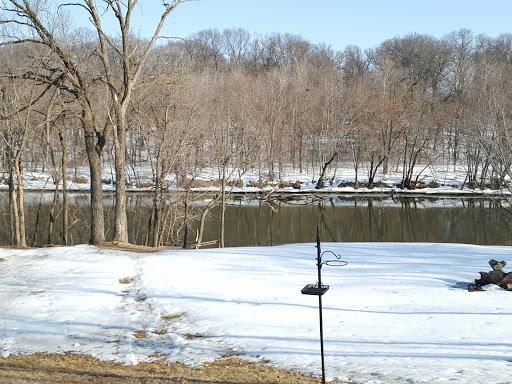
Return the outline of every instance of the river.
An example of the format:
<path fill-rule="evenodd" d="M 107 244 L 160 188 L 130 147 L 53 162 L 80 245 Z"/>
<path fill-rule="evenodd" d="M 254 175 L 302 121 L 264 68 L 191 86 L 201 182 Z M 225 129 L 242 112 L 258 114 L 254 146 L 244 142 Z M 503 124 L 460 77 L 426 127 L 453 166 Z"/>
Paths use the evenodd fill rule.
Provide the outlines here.
<path fill-rule="evenodd" d="M 387 196 L 383 197 L 326 195 L 305 197 L 298 200 L 281 199 L 270 202 L 244 196 L 229 199 L 226 208 L 225 246 L 274 245 L 303 242 L 315 242 L 317 224 L 321 233 L 322 241 L 345 242 L 450 242 L 489 245 L 512 245 L 511 229 L 512 221 L 509 213 L 502 206 L 502 200 L 479 198 L 417 197 L 402 198 L 393 200 Z M 49 214 L 53 195 L 30 192 L 26 194 L 27 228 L 28 243 L 38 246 L 48 243 Z M 137 193 L 128 195 L 128 212 L 130 231 L 130 241 L 139 244 L 143 244 L 152 202 L 150 195 Z M 87 243 L 89 239 L 89 198 L 87 194 L 72 193 L 70 197 L 71 221 L 70 230 L 73 244 Z M 7 193 L 1 193 L 0 198 L 0 245 L 10 245 L 10 225 Z M 218 205 L 207 218 L 203 241 L 217 240 L 219 236 L 219 209 Z M 107 241 L 112 237 L 113 196 L 107 194 L 105 198 L 106 227 Z M 50 242 L 58 243 L 61 225 L 60 205 L 58 203 L 54 223 L 55 230 Z M 188 245 L 193 245 L 199 220 L 194 220 L 189 224 Z M 193 212 L 199 213 L 206 204 L 204 197 L 190 205 Z M 39 221 L 35 232 L 38 210 Z M 174 239 L 181 245 L 183 239 Z M 182 209 L 179 203 L 177 210 Z"/>

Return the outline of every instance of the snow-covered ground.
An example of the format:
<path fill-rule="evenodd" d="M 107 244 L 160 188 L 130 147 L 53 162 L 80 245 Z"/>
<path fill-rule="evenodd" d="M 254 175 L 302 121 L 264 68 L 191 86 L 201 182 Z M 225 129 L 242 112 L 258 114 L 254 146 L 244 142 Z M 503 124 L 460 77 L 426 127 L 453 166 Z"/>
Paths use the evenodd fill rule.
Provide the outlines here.
<path fill-rule="evenodd" d="M 320 364 L 317 297 L 301 295 L 303 285 L 316 282 L 315 244 L 281 246 L 204 250 L 166 251 L 144 254 L 99 249 L 86 245 L 25 250 L 0 249 L 0 354 L 71 351 L 128 363 L 159 359 L 196 364 L 233 354 L 249 359 L 266 360 L 279 367 L 319 375 Z M 512 248 L 453 244 L 389 243 L 323 243 L 322 249 L 337 252 L 349 264 L 343 268 L 323 266 L 323 282 L 331 287 L 323 298 L 326 365 L 328 380 L 337 378 L 365 383 L 457 383 L 480 384 L 510 383 L 512 379 L 512 293 L 490 285 L 485 292 L 468 292 L 467 287 L 478 275 L 478 271 L 488 271 L 488 259 L 511 260 Z"/>
<path fill-rule="evenodd" d="M 295 189 L 291 186 L 280 188 L 276 192 L 292 193 L 311 192 L 349 194 L 354 193 L 388 193 L 394 190 L 399 193 L 416 194 L 469 195 L 510 195 L 510 190 L 472 189 L 465 183 L 467 171 L 464 166 L 439 165 L 426 167 L 422 165 L 416 166 L 416 172 L 421 172 L 418 181 L 429 186 L 431 182 L 438 183 L 437 187 L 420 188 L 413 190 L 403 190 L 398 187 L 402 179 L 402 172 L 392 170 L 386 174 L 378 173 L 375 178 L 375 182 L 379 185 L 372 189 L 368 189 L 364 185 L 367 180 L 367 173 L 364 169 L 360 170 L 358 178 L 360 186 L 357 190 L 350 184 L 355 182 L 355 170 L 349 165 L 337 167 L 335 171 L 330 169 L 326 176 L 327 180 L 332 178 L 332 183 L 326 182 L 325 187 L 319 190 L 315 188 L 319 173 L 301 173 L 291 170 L 287 170 L 277 177 L 284 183 L 300 182 L 300 189 Z M 268 173 L 247 172 L 240 176 L 232 176 L 230 180 L 240 180 L 244 187 L 229 187 L 234 193 L 253 193 L 272 190 L 272 185 L 278 182 L 268 182 Z M 23 183 L 26 190 L 55 190 L 55 185 L 49 173 L 25 169 Z M 128 191 L 150 191 L 152 183 L 152 168 L 139 168 L 137 178 L 129 173 L 126 179 L 132 183 L 126 187 Z M 90 174 L 88 169 L 83 166 L 74 178 L 74 172 L 68 172 L 68 189 L 72 191 L 88 191 Z M 208 186 L 208 182 L 218 182 L 220 176 L 218 169 L 207 169 L 194 180 L 205 182 L 203 186 L 192 190 L 214 192 L 221 189 L 217 186 Z M 112 175 L 111 171 L 106 166 L 102 177 L 104 181 L 103 187 L 104 191 L 113 191 L 116 187 L 111 183 Z M 178 189 L 175 175 L 168 175 L 166 182 L 170 189 Z M 259 188 L 251 185 L 258 184 L 260 179 L 269 185 Z M 8 185 L 0 182 L 0 190 L 8 190 Z M 136 179 L 141 183 L 136 183 Z"/>

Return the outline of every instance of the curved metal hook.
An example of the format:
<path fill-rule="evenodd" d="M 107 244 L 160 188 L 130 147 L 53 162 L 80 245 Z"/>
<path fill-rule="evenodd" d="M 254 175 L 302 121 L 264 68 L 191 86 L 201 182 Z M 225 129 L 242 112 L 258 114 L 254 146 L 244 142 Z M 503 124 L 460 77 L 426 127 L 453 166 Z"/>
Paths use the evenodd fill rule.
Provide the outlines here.
<path fill-rule="evenodd" d="M 321 265 L 338 266 L 344 266 L 348 264 L 348 262 L 344 261 L 341 260 L 341 256 L 340 255 L 333 252 L 334 251 L 327 250 L 325 251 L 323 251 L 320 256 L 322 258 L 325 253 L 330 253 L 335 256 L 337 260 L 328 260 L 324 262 L 321 262 Z"/>

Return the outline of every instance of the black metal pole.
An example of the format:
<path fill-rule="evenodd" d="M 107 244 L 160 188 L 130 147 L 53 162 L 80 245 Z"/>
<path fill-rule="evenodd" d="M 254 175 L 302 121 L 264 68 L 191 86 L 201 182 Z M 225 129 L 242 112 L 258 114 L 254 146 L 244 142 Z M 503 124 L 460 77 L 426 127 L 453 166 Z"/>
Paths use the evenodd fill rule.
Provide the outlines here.
<path fill-rule="evenodd" d="M 321 355 L 322 373 L 322 384 L 325 384 L 325 369 L 324 356 L 323 333 L 323 327 L 322 304 L 322 294 L 319 294 L 319 310 L 320 332 Z M 322 266 L 321 257 L 320 240 L 319 229 L 317 225 L 317 257 L 318 279 L 318 288 L 320 293 L 322 288 L 321 277 L 321 268 Z"/>

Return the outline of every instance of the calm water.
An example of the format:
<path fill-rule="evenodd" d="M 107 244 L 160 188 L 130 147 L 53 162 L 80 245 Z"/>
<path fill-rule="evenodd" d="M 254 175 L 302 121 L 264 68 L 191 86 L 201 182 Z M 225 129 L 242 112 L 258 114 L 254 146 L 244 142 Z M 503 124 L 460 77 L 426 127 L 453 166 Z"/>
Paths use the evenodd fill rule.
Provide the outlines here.
<path fill-rule="evenodd" d="M 315 242 L 316 226 L 319 225 L 323 241 L 451 242 L 492 245 L 512 245 L 512 217 L 502 206 L 502 202 L 490 199 L 460 198 L 401 198 L 398 202 L 388 198 L 327 196 L 299 201 L 280 201 L 269 203 L 254 199 L 230 199 L 226 209 L 226 246 L 273 245 L 302 242 Z M 46 244 L 48 240 L 49 213 L 53 195 L 46 194 L 41 198 L 40 193 L 28 193 L 26 201 L 27 216 L 27 233 L 30 244 L 39 245 Z M 128 198 L 131 242 L 142 244 L 146 231 L 152 201 L 150 195 L 134 194 Z M 89 238 L 89 199 L 87 194 L 71 194 L 71 234 L 73 244 L 87 243 Z M 0 244 L 9 245 L 10 234 L 8 202 L 7 192 L 0 195 Z M 213 209 L 207 220 L 203 241 L 219 239 L 219 209 Z M 108 195 L 105 199 L 107 224 L 107 240 L 111 235 L 113 197 Z M 56 229 L 51 242 L 57 242 L 61 226 L 58 203 L 55 222 Z M 193 243 L 198 222 L 190 223 L 188 241 L 189 245 Z M 193 203 L 193 211 L 199 213 L 206 204 L 203 200 Z M 36 217 L 39 210 L 39 222 L 35 238 Z"/>

